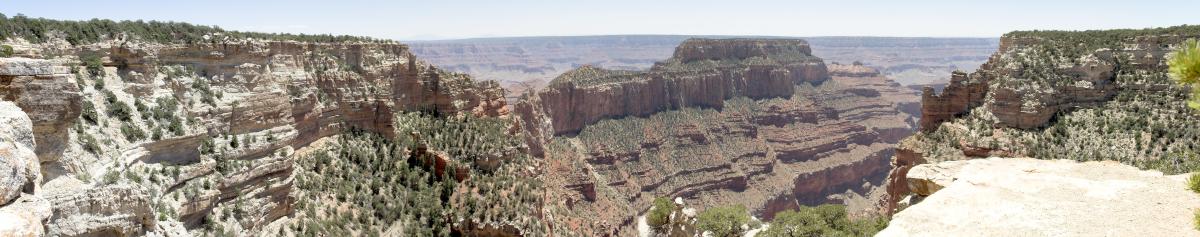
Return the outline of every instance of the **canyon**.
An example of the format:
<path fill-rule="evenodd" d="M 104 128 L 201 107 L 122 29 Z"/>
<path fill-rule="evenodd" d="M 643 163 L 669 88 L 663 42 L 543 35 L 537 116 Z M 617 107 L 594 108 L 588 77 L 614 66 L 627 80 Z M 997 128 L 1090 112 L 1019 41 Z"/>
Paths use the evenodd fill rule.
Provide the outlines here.
<path fill-rule="evenodd" d="M 682 198 L 703 208 L 734 204 L 745 205 L 756 216 L 770 220 L 775 212 L 826 203 L 849 204 L 855 215 L 875 215 L 882 192 L 879 188 L 888 172 L 893 143 L 915 131 L 919 108 L 917 92 L 880 75 L 879 71 L 860 65 L 826 65 L 822 59 L 814 57 L 807 41 L 792 39 L 689 39 L 678 45 L 673 56 L 642 72 L 584 66 L 560 75 L 542 89 L 524 96 L 512 109 L 520 119 L 532 154 L 545 159 L 548 189 L 558 194 L 546 202 L 564 204 L 581 230 L 594 230 L 591 235 L 625 236 L 634 234 L 634 213 L 643 213 L 655 197 Z"/>
<path fill-rule="evenodd" d="M 881 235 L 891 236 L 972 234 L 992 230 L 1040 235 L 1090 236 L 1089 227 L 1112 219 L 1088 221 L 1094 216 L 1129 216 L 1128 211 L 1161 208 L 1173 214 L 1150 217 L 1132 217 L 1127 220 L 1161 220 L 1146 224 L 1112 223 L 1105 233 L 1145 234 L 1145 225 L 1164 224 L 1155 235 L 1192 235 L 1191 214 L 1195 195 L 1184 190 L 1182 173 L 1195 171 L 1195 147 L 1199 133 L 1194 123 L 1198 115 L 1187 105 L 1189 90 L 1167 76 L 1167 58 L 1185 39 L 1200 36 L 1200 30 L 1191 25 L 1137 30 L 1067 31 L 1017 31 L 1001 36 L 999 50 L 973 73 L 955 72 L 944 89 L 923 88 L 921 100 L 920 132 L 901 140 L 890 163 L 893 168 L 886 181 L 887 197 L 882 205 L 895 219 Z M 1012 214 L 1048 222 L 1010 223 L 986 215 L 950 221 L 944 217 L 966 213 L 1002 213 L 989 207 L 1008 206 L 1026 211 Z M 1078 190 L 1067 194 L 1040 191 L 1038 195 L 1022 195 L 1030 190 Z M 1114 190 L 1134 196 L 1091 195 Z M 1145 199 L 1165 200 L 1152 207 L 1145 206 Z M 987 201 L 992 195 L 1007 197 L 1001 200 Z M 1139 185 L 1113 185 L 1117 180 Z M 1136 186 L 1147 190 L 1125 190 Z"/>
<path fill-rule="evenodd" d="M 382 42 L 345 42 L 325 43 L 237 38 L 210 32 L 203 43 L 180 44 L 118 39 L 75 45 L 59 39 L 39 43 L 11 37 L 3 43 L 16 49 L 14 57 L 0 58 L 0 97 L 9 102 L 0 103 L 6 125 L 3 147 L 5 169 L 20 170 L 3 180 L 4 213 L 22 222 L 17 230 L 6 224 L 3 233 L 58 236 L 119 235 L 186 235 L 222 221 L 243 234 L 285 227 L 295 212 L 296 187 L 293 173 L 296 154 L 318 149 L 325 139 L 356 128 L 393 137 L 393 113 L 405 111 L 423 111 L 445 115 L 462 114 L 487 117 L 508 116 L 502 89 L 494 82 L 475 81 L 466 75 L 448 72 L 416 60 L 404 44 Z M 236 205 L 240 218 L 213 218 Z"/>
<path fill-rule="evenodd" d="M 421 41 L 410 42 L 413 53 L 447 70 L 471 74 L 481 79 L 498 81 L 508 92 L 509 102 L 515 102 L 522 93 L 542 88 L 559 75 L 585 65 L 615 70 L 648 70 L 657 62 L 672 56 L 676 46 L 690 38 L 705 38 L 716 39 L 731 38 L 796 39 L 789 37 L 761 36 L 651 35 L 608 35 L 602 36 L 519 37 Z M 922 85 L 939 85 L 947 83 L 947 75 L 955 70 L 972 71 L 987 60 L 988 55 L 996 51 L 997 38 L 931 38 L 909 37 L 801 37 L 809 43 L 814 55 L 822 58 L 826 61 L 849 65 L 858 62 L 879 71 L 883 76 L 919 90 Z"/>
<path fill-rule="evenodd" d="M 723 214 L 748 220 L 735 234 L 771 233 L 796 222 L 833 233 L 891 236 L 1006 234 L 1086 236 L 1109 234 L 1195 235 L 1189 222 L 1200 195 L 1187 191 L 1187 173 L 1200 166 L 1200 115 L 1186 105 L 1193 88 L 1176 83 L 1167 73 L 1167 61 L 1184 40 L 1200 37 L 1200 26 L 1183 26 L 1137 30 L 1011 32 L 997 39 L 865 37 L 771 37 L 639 35 L 493 38 L 403 43 L 366 37 L 242 32 L 176 22 L 108 21 L 67 21 L 0 16 L 0 160 L 0 191 L 0 236 L 655 236 L 704 235 L 706 218 Z"/>

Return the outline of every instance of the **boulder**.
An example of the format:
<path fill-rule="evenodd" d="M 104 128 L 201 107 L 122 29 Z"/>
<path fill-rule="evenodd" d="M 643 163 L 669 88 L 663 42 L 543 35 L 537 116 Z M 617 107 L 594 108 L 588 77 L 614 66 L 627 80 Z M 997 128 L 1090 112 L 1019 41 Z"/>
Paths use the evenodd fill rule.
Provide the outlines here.
<path fill-rule="evenodd" d="M 43 223 L 52 215 L 51 205 L 45 200 L 35 195 L 24 195 L 12 203 L 0 208 L 0 236 L 26 237 L 41 236 L 45 235 L 45 230 Z"/>
<path fill-rule="evenodd" d="M 35 144 L 31 121 L 25 113 L 12 102 L 0 101 L 0 169 L 6 172 L 0 172 L 0 205 L 5 205 L 20 196 L 22 192 L 33 193 L 35 187 L 41 180 L 40 165 L 34 151 Z"/>

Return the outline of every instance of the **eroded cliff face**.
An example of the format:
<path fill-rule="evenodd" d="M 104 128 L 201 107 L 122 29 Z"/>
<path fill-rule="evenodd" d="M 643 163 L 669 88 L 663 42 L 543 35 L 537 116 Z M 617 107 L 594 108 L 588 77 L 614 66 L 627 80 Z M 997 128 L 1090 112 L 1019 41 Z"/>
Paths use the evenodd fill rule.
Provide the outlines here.
<path fill-rule="evenodd" d="M 888 179 L 888 198 L 881 206 L 893 213 L 901 206 L 897 204 L 912 191 L 905 183 L 905 176 L 911 168 L 922 163 L 988 157 L 1032 157 L 1044 159 L 1116 160 L 1147 169 L 1157 169 L 1167 173 L 1189 172 L 1190 160 L 1178 158 L 1193 151 L 1197 128 L 1191 124 L 1197 115 L 1185 105 L 1187 88 L 1178 85 L 1167 77 L 1165 61 L 1169 52 L 1185 39 L 1197 37 L 1194 27 L 1181 26 L 1159 29 L 1076 32 L 1013 32 L 1001 38 L 998 51 L 974 73 L 953 73 L 951 83 L 939 93 L 930 88 L 923 90 L 920 125 L 922 132 L 904 139 L 891 163 L 894 167 Z"/>
<path fill-rule="evenodd" d="M 793 85 L 797 83 L 818 83 L 828 80 L 829 76 L 822 61 L 818 58 L 811 56 L 807 43 L 801 40 L 778 40 L 772 41 L 748 40 L 687 40 L 678 47 L 673 58 L 657 64 L 647 72 L 609 70 L 586 66 L 565 73 L 557 78 L 545 89 L 538 92 L 540 106 L 553 122 L 554 134 L 576 133 L 587 125 L 608 118 L 617 118 L 627 116 L 642 116 L 662 111 L 690 107 L 722 108 L 724 100 L 736 97 L 748 97 L 754 99 L 776 98 L 789 96 L 795 92 Z"/>
<path fill-rule="evenodd" d="M 75 46 L 59 41 L 35 44 L 11 39 L 5 44 L 16 45 L 22 56 L 65 55 L 48 59 L 28 58 L 0 58 L 0 99 L 11 101 L 29 116 L 39 169 L 37 183 L 47 191 L 30 192 L 52 204 L 54 216 L 43 217 L 47 233 L 56 236 L 178 234 L 216 222 L 229 222 L 237 233 L 252 234 L 293 213 L 294 154 L 310 149 L 313 142 L 354 128 L 392 136 L 395 112 L 418 111 L 444 115 L 508 116 L 502 90 L 493 82 L 478 82 L 465 75 L 447 72 L 416 60 L 405 45 L 394 43 L 359 42 L 331 43 L 223 39 L 221 35 L 210 35 L 212 41 L 194 44 L 164 44 L 115 40 Z M 228 218 L 229 211 L 236 203 L 238 218 Z"/>
<path fill-rule="evenodd" d="M 774 213 L 804 205 L 831 203 L 849 204 L 855 212 L 874 211 L 875 200 L 884 192 L 875 189 L 886 176 L 892 144 L 915 131 L 917 93 L 874 73 L 860 74 L 870 68 L 847 66 L 831 73 L 819 59 L 809 55 L 807 44 L 799 40 L 689 40 L 679 46 L 673 58 L 658 63 L 649 71 L 621 71 L 584 67 L 562 75 L 544 90 L 528 95 L 514 106 L 533 154 L 544 156 L 549 205 L 568 210 L 572 215 L 560 217 L 573 228 L 597 235 L 633 236 L 636 213 L 643 213 L 655 197 L 680 197 L 703 206 L 739 204 L 748 206 L 756 216 L 769 219 Z"/>

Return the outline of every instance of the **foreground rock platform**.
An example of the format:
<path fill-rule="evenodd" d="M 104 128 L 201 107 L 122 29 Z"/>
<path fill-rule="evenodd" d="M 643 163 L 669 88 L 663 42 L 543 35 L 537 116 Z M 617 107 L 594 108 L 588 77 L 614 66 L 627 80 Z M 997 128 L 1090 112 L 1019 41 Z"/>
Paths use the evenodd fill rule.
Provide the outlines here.
<path fill-rule="evenodd" d="M 909 172 L 909 182 L 947 184 L 922 201 L 894 215 L 888 227 L 876 236 L 1200 236 L 1200 231 L 1194 230 L 1192 220 L 1195 209 L 1200 207 L 1200 195 L 1186 189 L 1186 175 L 1163 176 L 1161 172 L 1140 170 L 1134 167 L 1110 161 L 1092 162 L 1079 162 L 1068 160 L 1041 160 L 1029 158 L 989 158 L 921 165 L 942 167 L 922 170 L 937 172 L 947 172 L 952 174 L 930 174 L 926 172 Z M 923 180 L 919 177 L 934 177 L 942 180 Z M 946 176 L 954 177 L 952 182 L 943 182 Z"/>

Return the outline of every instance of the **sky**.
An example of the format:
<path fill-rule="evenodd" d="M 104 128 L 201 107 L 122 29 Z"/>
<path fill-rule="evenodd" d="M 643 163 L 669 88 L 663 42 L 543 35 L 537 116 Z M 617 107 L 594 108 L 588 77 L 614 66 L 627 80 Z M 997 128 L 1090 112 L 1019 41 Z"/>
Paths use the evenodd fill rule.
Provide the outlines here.
<path fill-rule="evenodd" d="M 467 0 L 376 1 L 256 0 L 162 1 L 137 0 L 73 1 L 48 0 L 24 1 L 0 0 L 0 13 L 12 16 L 19 13 L 31 17 L 77 20 L 93 19 L 179 21 L 245 31 L 357 35 L 406 41 L 487 37 L 637 34 L 813 36 L 985 37 L 996 37 L 1013 30 L 1076 30 L 1157 27 L 1200 23 L 1196 13 L 1200 6 L 1200 1 L 1119 1 L 993 0 L 985 1 L 957 0 L 903 1 L 833 0 L 818 1 L 742 0 L 713 1 L 707 0 L 607 0 L 601 1 Z"/>

